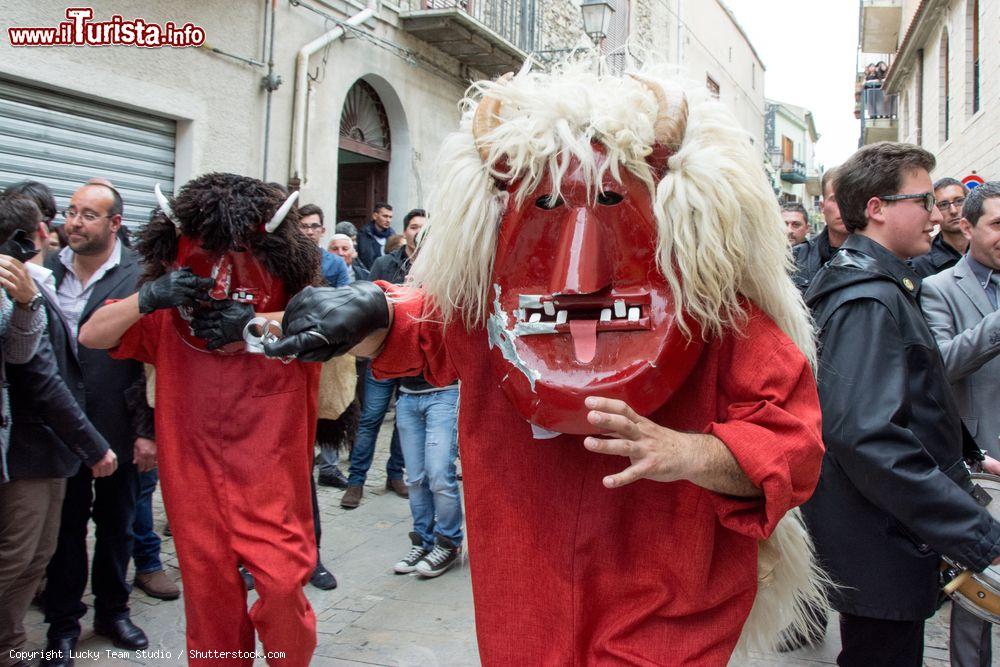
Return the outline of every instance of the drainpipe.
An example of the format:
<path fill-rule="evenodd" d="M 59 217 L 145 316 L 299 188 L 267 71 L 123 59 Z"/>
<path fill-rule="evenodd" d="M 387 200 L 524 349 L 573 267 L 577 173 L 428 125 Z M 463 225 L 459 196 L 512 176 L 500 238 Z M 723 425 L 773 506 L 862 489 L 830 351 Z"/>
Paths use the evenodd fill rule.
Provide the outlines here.
<path fill-rule="evenodd" d="M 298 52 L 296 60 L 296 73 L 292 131 L 292 161 L 289 187 L 294 190 L 298 189 L 304 181 L 304 166 L 306 135 L 306 118 L 308 111 L 307 99 L 308 85 L 308 65 L 310 57 L 344 35 L 346 31 L 342 26 L 337 26 L 323 35 L 306 44 Z M 368 0 L 367 7 L 344 22 L 347 26 L 356 27 L 376 15 L 378 0 Z"/>
<path fill-rule="evenodd" d="M 262 180 L 268 181 L 269 138 L 270 132 L 272 109 L 272 94 L 282 84 L 282 77 L 274 73 L 274 45 L 276 8 L 277 0 L 271 0 L 270 15 L 270 43 L 267 58 L 268 71 L 262 82 L 262 86 L 266 91 L 266 101 L 262 175 Z M 265 24 L 267 21 L 267 8 L 265 2 Z"/>

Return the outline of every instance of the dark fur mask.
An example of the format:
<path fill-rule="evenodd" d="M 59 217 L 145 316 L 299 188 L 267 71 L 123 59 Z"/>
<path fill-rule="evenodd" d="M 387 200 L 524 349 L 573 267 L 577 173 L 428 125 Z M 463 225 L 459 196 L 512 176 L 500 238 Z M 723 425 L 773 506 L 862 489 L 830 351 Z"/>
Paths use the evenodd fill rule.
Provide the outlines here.
<path fill-rule="evenodd" d="M 213 253 L 249 249 L 264 265 L 270 273 L 282 280 L 289 295 L 293 295 L 306 286 L 320 283 L 320 249 L 300 232 L 298 208 L 293 207 L 279 227 L 269 235 L 263 228 L 287 197 L 279 188 L 256 179 L 227 173 L 211 173 L 199 177 L 183 185 L 171 204 L 175 217 L 181 221 L 181 235 L 199 240 L 205 250 Z M 137 249 L 144 261 L 143 282 L 162 276 L 177 257 L 178 241 L 175 225 L 157 208 L 149 222 L 138 235 Z"/>

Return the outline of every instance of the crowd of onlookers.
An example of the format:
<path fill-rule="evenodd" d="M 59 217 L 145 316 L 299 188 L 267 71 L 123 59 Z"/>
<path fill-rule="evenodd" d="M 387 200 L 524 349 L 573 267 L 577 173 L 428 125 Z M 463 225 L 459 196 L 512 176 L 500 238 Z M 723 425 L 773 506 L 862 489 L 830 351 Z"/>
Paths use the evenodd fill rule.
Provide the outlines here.
<path fill-rule="evenodd" d="M 140 362 L 114 359 L 107 351 L 89 349 L 77 343 L 78 330 L 104 302 L 135 294 L 142 270 L 122 218 L 125 203 L 111 181 L 95 178 L 75 190 L 65 210 L 59 211 L 50 189 L 31 180 L 9 185 L 0 196 L 0 362 L 4 380 L 0 467 L 0 665 L 19 665 L 26 636 L 22 620 L 32 599 L 42 607 L 49 630 L 44 664 L 70 665 L 87 605 L 82 601 L 89 580 L 93 596 L 94 630 L 122 648 L 141 649 L 149 646 L 145 632 L 131 621 L 129 602 L 132 585 L 159 599 L 174 600 L 182 593 L 160 560 L 161 538 L 153 524 L 152 498 L 157 485 L 154 381 Z M 387 489 L 410 500 L 414 518 L 411 545 L 394 571 L 436 578 L 456 563 L 462 549 L 462 514 L 455 468 L 457 387 L 434 388 L 420 378 L 386 381 L 375 380 L 363 359 L 332 365 L 323 383 L 346 393 L 335 412 L 321 411 L 317 426 L 318 484 L 346 489 L 341 506 L 358 508 L 381 424 L 395 395 L 398 417 L 388 467 Z M 417 236 L 427 217 L 421 209 L 411 210 L 403 219 L 403 234 L 394 233 L 392 206 L 379 202 L 366 224 L 338 223 L 325 248 L 316 248 L 323 281 L 336 288 L 361 279 L 403 283 L 417 249 Z M 318 245 L 324 241 L 325 215 L 317 205 L 302 205 L 297 212 L 301 232 Z M 337 580 L 318 556 L 310 583 L 323 590 L 337 587 Z M 312 488 L 314 523 L 318 552 L 321 524 L 314 481 Z M 87 537 L 90 520 L 96 525 L 94 549 L 88 557 Z M 339 452 L 349 452 L 349 478 L 339 469 Z M 253 573 L 240 568 L 247 589 L 255 587 Z M 129 562 L 134 560 L 134 577 L 128 582 Z"/>
<path fill-rule="evenodd" d="M 793 280 L 801 290 L 816 322 L 820 346 L 817 373 L 827 449 L 819 485 L 803 510 L 821 562 L 838 586 L 830 591 L 832 605 L 840 614 L 842 649 L 839 665 L 921 665 L 924 621 L 943 603 L 938 573 L 942 555 L 956 568 L 978 571 L 1000 564 L 1000 526 L 985 507 L 989 498 L 969 475 L 970 470 L 1000 475 L 1000 310 L 1000 181 L 989 182 L 971 190 L 954 178 L 929 179 L 936 159 L 917 146 L 885 143 L 868 146 L 822 177 L 822 229 L 807 240 L 809 216 L 799 203 L 784 204 L 782 212 L 795 264 Z M 957 602 L 951 605 L 951 665 L 983 667 L 992 664 L 990 623 Z M 814 608 L 816 632 L 787 638 L 785 650 L 820 642 L 825 634 L 827 611 Z"/>

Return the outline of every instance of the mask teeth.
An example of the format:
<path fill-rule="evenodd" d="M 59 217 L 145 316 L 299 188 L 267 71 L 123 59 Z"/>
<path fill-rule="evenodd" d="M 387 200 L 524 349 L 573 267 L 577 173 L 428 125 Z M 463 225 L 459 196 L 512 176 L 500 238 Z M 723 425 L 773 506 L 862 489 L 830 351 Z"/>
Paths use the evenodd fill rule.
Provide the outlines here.
<path fill-rule="evenodd" d="M 578 316 L 574 317 L 573 311 L 565 309 L 556 310 L 552 302 L 546 302 L 534 307 L 528 306 L 523 306 L 515 310 L 517 321 L 524 323 L 550 323 L 558 325 L 563 325 L 575 319 L 582 319 Z M 598 317 L 600 322 L 614 322 L 618 321 L 637 322 L 643 318 L 643 308 L 642 304 L 628 305 L 625 300 L 617 300 L 612 306 L 600 309 Z"/>

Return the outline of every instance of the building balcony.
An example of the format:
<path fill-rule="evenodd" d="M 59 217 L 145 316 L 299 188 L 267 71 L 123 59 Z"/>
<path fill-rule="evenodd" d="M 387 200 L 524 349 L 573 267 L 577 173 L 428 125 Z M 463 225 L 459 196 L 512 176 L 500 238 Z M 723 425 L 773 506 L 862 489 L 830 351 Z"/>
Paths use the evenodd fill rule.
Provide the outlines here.
<path fill-rule="evenodd" d="M 861 131 L 859 146 L 885 141 L 898 141 L 898 130 L 897 99 L 895 95 L 885 95 L 880 85 L 863 88 L 860 109 Z"/>
<path fill-rule="evenodd" d="M 821 180 L 821 175 L 817 170 L 813 169 L 808 174 L 805 183 L 805 187 L 806 195 L 813 197 L 822 195 Z"/>
<path fill-rule="evenodd" d="M 902 19 L 902 0 L 862 0 L 861 13 L 861 49 L 863 53 L 878 54 L 891 54 L 896 52 L 899 42 Z"/>
<path fill-rule="evenodd" d="M 781 167 L 780 178 L 786 182 L 796 184 L 801 184 L 806 182 L 807 178 L 805 164 L 797 160 L 783 163 Z"/>
<path fill-rule="evenodd" d="M 404 0 L 401 4 L 400 20 L 403 29 L 455 58 L 464 64 L 489 76 L 494 76 L 519 69 L 530 52 L 537 49 L 540 41 L 541 0 Z"/>

